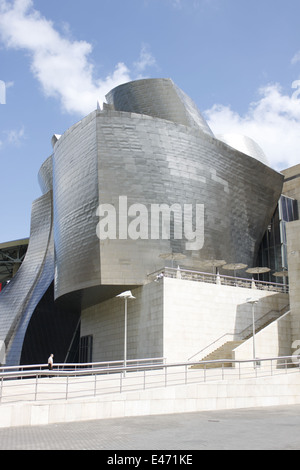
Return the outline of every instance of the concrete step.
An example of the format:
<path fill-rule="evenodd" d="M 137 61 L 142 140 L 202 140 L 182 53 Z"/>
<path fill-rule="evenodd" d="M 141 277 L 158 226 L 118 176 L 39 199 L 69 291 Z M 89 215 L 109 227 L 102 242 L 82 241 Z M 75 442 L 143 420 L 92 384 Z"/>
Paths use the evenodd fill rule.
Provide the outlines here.
<path fill-rule="evenodd" d="M 201 361 L 205 361 L 222 360 L 226 359 L 233 360 L 233 350 L 253 336 L 252 331 L 248 335 L 244 337 L 242 341 L 228 341 L 218 348 L 211 353 L 204 357 Z M 256 334 L 262 330 L 275 321 L 282 315 L 282 311 L 277 313 L 279 314 L 273 316 L 262 325 L 260 327 L 256 327 Z M 222 366 L 222 364 L 212 364 L 202 365 L 200 364 L 192 368 L 217 368 Z M 225 367 L 232 367 L 232 362 L 227 362 L 229 363 L 224 362 L 223 365 Z M 286 312 L 288 309 L 288 307 L 285 307 Z"/>
<path fill-rule="evenodd" d="M 203 361 L 208 361 L 228 359 L 231 360 L 233 359 L 233 350 L 245 341 L 230 341 L 225 343 L 221 346 L 208 355 L 202 359 L 200 360 Z M 221 367 L 221 365 L 219 364 L 210 364 L 204 365 L 200 364 L 192 367 L 195 368 L 214 368 Z M 232 366 L 231 362 L 226 363 L 225 361 L 224 366 L 225 367 L 232 367 Z"/>
<path fill-rule="evenodd" d="M 257 333 L 264 329 L 265 328 L 273 322 L 277 320 L 277 317 L 274 317 L 270 319 L 261 326 L 257 328 L 255 332 Z M 250 339 L 253 335 L 252 331 L 251 333 L 244 338 L 244 340 L 246 340 Z"/>

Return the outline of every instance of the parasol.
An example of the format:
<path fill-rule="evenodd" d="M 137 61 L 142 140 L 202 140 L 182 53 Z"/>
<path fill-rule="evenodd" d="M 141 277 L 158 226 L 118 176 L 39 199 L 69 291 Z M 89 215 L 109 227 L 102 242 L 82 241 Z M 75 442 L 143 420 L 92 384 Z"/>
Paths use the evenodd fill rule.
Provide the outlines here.
<path fill-rule="evenodd" d="M 247 268 L 247 265 L 242 263 L 229 263 L 231 264 L 227 264 L 222 267 L 223 269 L 228 270 L 234 271 L 234 278 L 236 275 L 236 271 L 241 270 Z"/>
<path fill-rule="evenodd" d="M 182 253 L 175 253 L 171 252 L 173 253 L 164 253 L 159 255 L 160 258 L 167 260 L 172 260 L 172 267 L 173 269 L 173 265 L 174 261 L 177 261 L 185 259 L 187 257 Z"/>

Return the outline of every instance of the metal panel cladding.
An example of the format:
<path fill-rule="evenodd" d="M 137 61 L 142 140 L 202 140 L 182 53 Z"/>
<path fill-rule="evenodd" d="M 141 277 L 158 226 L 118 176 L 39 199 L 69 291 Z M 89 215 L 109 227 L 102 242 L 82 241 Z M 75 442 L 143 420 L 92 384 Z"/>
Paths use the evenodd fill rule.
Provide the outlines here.
<path fill-rule="evenodd" d="M 30 240 L 27 253 L 24 261 L 16 275 L 0 294 L 0 339 L 5 342 L 6 348 L 6 365 L 13 365 L 19 363 L 23 342 L 30 319 L 36 307 L 53 280 L 54 274 L 54 249 L 52 231 L 52 190 L 33 202 L 32 208 Z"/>
<path fill-rule="evenodd" d="M 207 123 L 191 98 L 175 85 L 171 79 L 145 79 L 131 82 L 118 86 L 109 92 L 106 97 L 108 104 L 112 104 L 115 110 L 148 115 L 192 127 L 200 128 L 204 132 L 212 136 L 213 134 Z"/>
<path fill-rule="evenodd" d="M 96 232 L 97 219 L 96 212 L 98 204 L 98 153 L 96 135 L 96 112 L 94 112 L 69 129 L 57 142 L 54 147 L 53 173 L 54 211 L 54 232 L 56 265 L 55 270 L 55 289 L 56 296 L 100 284 L 100 247 Z"/>
<path fill-rule="evenodd" d="M 184 264 L 193 267 L 202 259 L 213 258 L 253 265 L 259 244 L 274 211 L 282 189 L 283 176 L 252 156 L 248 156 L 215 138 L 194 103 L 169 80 L 157 79 L 138 81 L 123 85 L 110 92 L 108 96 L 109 104 L 94 112 L 72 127 L 55 143 L 53 161 L 54 183 L 54 230 L 56 265 L 55 284 L 56 297 L 89 287 L 141 285 L 147 281 L 147 274 L 161 268 L 164 262 L 159 255 L 168 252 L 182 252 L 186 257 Z M 98 206 L 115 208 L 117 229 L 123 219 L 129 226 L 133 219 L 129 208 L 145 207 L 146 212 L 150 215 L 153 205 L 163 205 L 170 207 L 174 204 L 197 206 L 204 205 L 204 244 L 201 250 L 188 250 L 185 239 L 151 237 L 151 219 L 149 215 L 148 237 L 133 238 L 117 232 L 115 237 L 99 240 L 96 230 L 99 219 Z M 120 207 L 120 198 L 126 202 L 126 209 Z M 175 215 L 171 223 L 176 224 Z"/>

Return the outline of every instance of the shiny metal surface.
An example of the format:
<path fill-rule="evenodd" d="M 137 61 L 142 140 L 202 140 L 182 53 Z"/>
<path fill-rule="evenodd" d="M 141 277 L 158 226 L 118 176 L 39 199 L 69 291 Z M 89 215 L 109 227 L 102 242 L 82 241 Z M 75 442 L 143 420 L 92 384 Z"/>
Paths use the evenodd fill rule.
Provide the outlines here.
<path fill-rule="evenodd" d="M 51 154 L 43 164 L 40 169 L 38 175 L 38 180 L 43 194 L 44 194 L 53 189 L 53 157 Z"/>
<path fill-rule="evenodd" d="M 221 259 L 229 263 L 238 262 L 253 266 L 261 239 L 270 221 L 282 190 L 283 176 L 258 160 L 263 160 L 256 146 L 244 140 L 247 152 L 232 148 L 234 141 L 223 142 L 215 137 L 191 99 L 168 79 L 153 79 L 128 83 L 114 89 L 107 96 L 108 102 L 103 111 L 96 110 L 70 128 L 61 136 L 52 138 L 53 154 L 43 164 L 39 173 L 39 180 L 44 196 L 33 203 L 30 243 L 26 258 L 15 278 L 0 294 L 0 340 L 6 341 L 8 363 L 18 363 L 27 326 L 35 307 L 49 286 L 55 273 L 55 298 L 74 299 L 79 302 L 97 303 L 102 296 L 108 298 L 130 287 L 147 283 L 147 274 L 163 268 L 162 253 L 184 253 L 185 261 L 190 268 L 200 260 Z M 98 208 L 100 204 L 110 204 L 116 209 L 117 220 L 120 214 L 119 200 L 126 195 L 128 205 L 141 204 L 148 208 L 154 204 L 204 205 L 204 245 L 200 251 L 187 250 L 186 239 L 140 239 L 122 238 L 99 240 L 96 230 L 99 222 Z M 52 183 L 53 187 L 53 217 L 52 212 Z M 92 298 L 96 292 L 99 299 Z"/>
<path fill-rule="evenodd" d="M 96 213 L 99 202 L 98 179 L 98 152 L 96 134 L 96 112 L 93 112 L 66 132 L 57 142 L 54 148 L 54 158 L 53 165 L 54 171 L 53 180 L 54 202 L 54 231 L 56 262 L 55 271 L 55 292 L 57 297 L 67 293 L 101 284 L 100 269 L 100 246 L 96 231 L 98 220 Z"/>
<path fill-rule="evenodd" d="M 143 114 L 171 121 L 180 124 L 201 129 L 204 132 L 212 136 L 213 134 L 207 123 L 191 98 L 175 85 L 171 79 L 144 79 L 127 83 L 119 86 L 110 91 L 106 97 L 108 104 L 112 105 L 116 111 L 123 111 L 131 113 Z"/>
<path fill-rule="evenodd" d="M 258 160 L 266 165 L 270 166 L 267 158 L 265 154 L 259 145 L 252 139 L 248 137 L 243 135 L 233 134 L 226 134 L 222 135 L 217 135 L 217 138 L 237 150 Z"/>
<path fill-rule="evenodd" d="M 25 259 L 22 265 L 16 275 L 0 294 L 0 339 L 5 342 L 6 348 L 6 364 L 10 365 L 18 364 L 20 359 L 24 338 L 26 333 L 27 327 L 35 308 L 49 286 L 53 279 L 54 273 L 54 249 L 52 233 L 52 191 L 33 202 L 32 212 L 30 240 Z"/>
<path fill-rule="evenodd" d="M 128 286 L 140 285 L 145 282 L 147 273 L 155 271 L 163 265 L 159 254 L 169 252 L 184 252 L 189 266 L 200 259 L 224 259 L 227 263 L 239 261 L 253 267 L 259 243 L 275 208 L 282 189 L 283 176 L 262 163 L 230 147 L 196 125 L 194 120 L 187 125 L 188 116 L 185 97 L 180 107 L 178 103 L 180 94 L 170 80 L 144 80 L 123 85 L 110 92 L 107 99 L 112 106 L 92 113 L 67 131 L 54 146 L 54 194 L 56 269 L 56 297 L 92 286 Z M 119 196 L 127 196 L 129 206 L 135 203 L 142 204 L 149 208 L 150 204 L 205 204 L 205 241 L 203 249 L 199 252 L 185 250 L 185 240 L 120 239 L 99 241 L 96 236 L 95 228 L 99 220 L 96 214 L 98 204 L 112 204 L 118 213 Z M 178 124 L 184 114 L 186 125 Z M 175 111 L 179 109 L 179 118 Z"/>

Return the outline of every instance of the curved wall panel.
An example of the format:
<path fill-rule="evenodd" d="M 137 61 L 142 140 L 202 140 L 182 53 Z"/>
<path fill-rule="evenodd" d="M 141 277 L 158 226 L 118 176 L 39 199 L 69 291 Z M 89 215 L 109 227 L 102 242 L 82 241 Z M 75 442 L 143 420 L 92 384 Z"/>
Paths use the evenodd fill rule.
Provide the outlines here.
<path fill-rule="evenodd" d="M 246 136 L 235 134 L 225 134 L 223 135 L 217 135 L 217 138 L 229 145 L 235 149 L 248 155 L 269 166 L 268 160 L 265 154 L 259 145 L 252 139 Z"/>
<path fill-rule="evenodd" d="M 199 261 L 213 258 L 253 265 L 261 239 L 270 221 L 282 190 L 283 176 L 264 164 L 257 146 L 243 140 L 250 157 L 234 148 L 214 136 L 192 100 L 169 79 L 135 81 L 116 88 L 108 94 L 109 105 L 102 111 L 95 111 L 73 126 L 61 136 L 53 137 L 53 155 L 46 160 L 39 171 L 39 180 L 44 195 L 33 203 L 30 242 L 25 260 L 17 274 L 0 295 L 0 339 L 6 342 L 8 364 L 15 364 L 19 362 L 27 328 L 35 309 L 55 277 L 55 299 L 66 300 L 69 311 L 76 302 L 76 308 L 99 301 L 119 293 L 120 289 L 145 284 L 148 274 L 162 268 L 165 263 L 160 254 L 182 252 L 186 257 L 183 263 L 190 267 L 197 267 Z M 197 205 L 204 208 L 204 238 L 200 248 L 190 249 L 185 232 L 181 238 L 174 236 L 180 217 L 184 218 L 186 204 L 195 212 Z M 155 226 L 151 211 L 161 205 L 171 209 L 176 203 L 182 214 L 170 212 L 169 237 L 162 237 L 160 222 Z M 106 227 L 110 235 L 98 238 L 99 222 L 109 213 Z M 197 229 L 194 217 L 192 231 Z M 53 187 L 53 214 L 52 209 L 52 183 Z"/>
<path fill-rule="evenodd" d="M 119 195 L 128 195 L 128 207 L 135 203 L 145 204 L 150 214 L 151 204 L 181 204 L 204 205 L 205 212 L 204 227 L 204 247 L 199 251 L 186 251 L 186 239 L 178 240 L 110 240 L 101 242 L 101 283 L 125 283 L 126 279 L 132 284 L 145 281 L 145 273 L 153 272 L 163 264 L 158 255 L 168 252 L 182 252 L 187 256 L 184 262 L 191 266 L 200 259 L 225 259 L 228 263 L 240 262 L 252 265 L 255 259 L 259 243 L 276 206 L 282 188 L 282 176 L 263 164 L 194 129 L 172 123 L 168 121 L 148 117 L 111 112 L 107 117 L 100 113 L 97 118 L 97 134 L 99 153 L 99 190 L 101 203 L 111 203 L 117 208 Z M 111 133 L 106 132 L 108 121 L 111 128 L 119 131 Z"/>
<path fill-rule="evenodd" d="M 112 105 L 116 111 L 122 111 L 147 115 L 168 120 L 176 123 L 198 128 L 207 134 L 214 135 L 195 104 L 188 95 L 187 95 L 175 85 L 171 79 L 145 79 L 131 82 L 118 86 L 109 92 L 106 97 L 108 103 Z"/>
<path fill-rule="evenodd" d="M 53 189 L 53 156 L 51 155 L 42 165 L 40 169 L 38 174 L 38 178 L 39 184 L 43 193 L 44 194 Z"/>
<path fill-rule="evenodd" d="M 54 172 L 53 180 L 54 196 L 54 231 L 56 264 L 55 287 L 56 297 L 66 293 L 100 284 L 100 252 L 99 241 L 96 234 L 97 217 L 96 212 L 98 205 L 98 152 L 96 138 L 96 111 L 88 116 L 68 130 L 57 142 L 54 147 L 54 160 L 53 164 Z"/>
<path fill-rule="evenodd" d="M 36 306 L 48 288 L 52 281 L 54 276 L 54 250 L 52 232 L 52 192 L 49 192 L 34 202 L 32 208 L 30 240 L 27 253 L 24 261 L 16 275 L 0 294 L 0 339 L 4 341 L 6 346 L 6 365 L 14 365 L 19 363 L 23 342 L 28 324 Z"/>
<path fill-rule="evenodd" d="M 97 286 L 129 286 L 140 285 L 146 282 L 147 274 L 161 268 L 164 263 L 160 255 L 167 252 L 183 252 L 186 256 L 185 264 L 192 266 L 207 258 L 225 259 L 227 263 L 238 262 L 253 266 L 259 244 L 273 213 L 282 189 L 283 176 L 254 158 L 246 155 L 215 138 L 193 122 L 189 125 L 179 124 L 180 118 L 174 117 L 173 97 L 175 87 L 171 81 L 166 80 L 165 97 L 163 92 L 165 81 L 160 79 L 135 82 L 118 87 L 109 94 L 109 101 L 123 110 L 96 111 L 68 130 L 54 146 L 54 204 L 56 261 L 55 294 L 57 298 L 66 294 Z M 187 250 L 186 239 L 155 239 L 151 237 L 151 219 L 149 215 L 148 238 L 131 239 L 118 233 L 119 223 L 125 216 L 127 228 L 133 219 L 128 216 L 128 210 L 135 204 L 142 204 L 150 215 L 153 204 L 166 204 L 169 208 L 174 204 L 191 204 L 194 209 L 199 205 L 204 205 L 205 212 L 204 227 L 204 244 L 202 250 Z M 100 219 L 96 209 L 104 204 L 114 208 L 116 217 L 116 236 L 99 240 L 95 230 Z M 120 197 L 126 198 L 126 210 L 120 207 Z M 182 97 L 181 108 L 186 111 L 186 103 Z M 152 98 L 152 109 L 148 110 Z M 177 100 L 181 94 L 176 92 Z"/>

